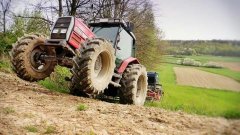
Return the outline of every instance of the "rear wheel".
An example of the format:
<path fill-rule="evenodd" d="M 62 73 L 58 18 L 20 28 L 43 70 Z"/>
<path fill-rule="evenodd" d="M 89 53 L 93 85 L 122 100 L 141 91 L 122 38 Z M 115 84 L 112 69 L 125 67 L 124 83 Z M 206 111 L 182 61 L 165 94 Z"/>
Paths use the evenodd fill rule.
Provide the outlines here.
<path fill-rule="evenodd" d="M 126 104 L 143 105 L 146 99 L 147 93 L 147 73 L 145 67 L 139 64 L 134 64 L 129 66 L 128 66 L 123 74 L 123 77 L 120 82 L 122 87 L 120 89 L 120 103 Z"/>
<path fill-rule="evenodd" d="M 84 96 L 88 96 L 92 97 L 98 94 L 103 92 L 105 88 L 107 88 L 112 78 L 114 72 L 115 64 L 115 59 L 114 50 L 111 44 L 107 41 L 103 39 L 92 39 L 94 40 L 87 41 L 87 42 L 82 48 L 81 53 L 81 57 L 77 56 L 74 57 L 74 65 L 71 71 L 72 71 L 73 74 L 72 79 L 70 85 L 70 93 L 76 95 Z"/>
<path fill-rule="evenodd" d="M 56 64 L 57 63 L 53 61 L 49 61 L 39 60 L 39 56 L 42 54 L 51 55 L 55 55 L 55 52 L 49 49 L 42 46 L 44 44 L 45 38 L 42 36 L 38 34 L 34 34 L 32 35 L 28 35 L 23 37 L 17 41 L 13 48 L 11 52 L 11 60 L 13 68 L 13 69 L 17 74 L 19 77 L 25 80 L 30 81 L 36 81 L 41 80 L 49 76 L 53 71 Z"/>

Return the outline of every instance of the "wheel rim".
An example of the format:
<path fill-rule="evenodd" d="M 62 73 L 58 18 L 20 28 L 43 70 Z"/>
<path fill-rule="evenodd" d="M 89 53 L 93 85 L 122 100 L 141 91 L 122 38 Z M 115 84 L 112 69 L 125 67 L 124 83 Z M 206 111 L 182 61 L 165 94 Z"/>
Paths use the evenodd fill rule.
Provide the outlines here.
<path fill-rule="evenodd" d="M 94 76 L 97 81 L 103 81 L 108 77 L 107 75 L 109 71 L 110 63 L 111 59 L 108 53 L 109 52 L 101 52 L 98 56 L 94 64 Z"/>
<path fill-rule="evenodd" d="M 136 102 L 137 104 L 141 104 L 142 101 L 144 97 L 144 93 L 146 84 L 144 75 L 140 75 L 137 82 L 137 86 L 136 97 Z"/>
<path fill-rule="evenodd" d="M 39 60 L 39 56 L 44 53 L 45 53 L 44 49 L 41 48 L 40 45 L 37 45 L 32 51 L 32 53 L 31 51 L 29 58 L 30 56 L 30 61 L 32 69 L 33 69 L 38 72 L 43 72 L 47 70 L 50 64 L 50 62 L 47 62 L 43 60 Z"/>
<path fill-rule="evenodd" d="M 97 59 L 95 63 L 94 69 L 95 77 L 97 77 L 102 69 L 102 58 L 100 54 L 97 58 Z"/>

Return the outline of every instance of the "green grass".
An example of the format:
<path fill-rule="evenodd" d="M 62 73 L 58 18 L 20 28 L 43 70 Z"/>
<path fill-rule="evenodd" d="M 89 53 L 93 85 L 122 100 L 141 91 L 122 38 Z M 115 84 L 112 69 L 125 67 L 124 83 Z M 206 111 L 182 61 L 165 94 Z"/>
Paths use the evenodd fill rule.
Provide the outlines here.
<path fill-rule="evenodd" d="M 162 64 L 158 70 L 159 74 L 160 72 L 161 82 L 162 82 L 165 93 L 163 100 L 160 101 L 162 102 L 147 102 L 146 105 L 149 106 L 160 107 L 165 109 L 174 110 L 181 110 L 189 113 L 193 113 L 202 115 L 215 116 L 220 116 L 228 118 L 240 118 L 240 93 L 235 92 L 225 91 L 210 89 L 201 88 L 188 86 L 181 86 L 176 84 L 174 70 L 173 72 L 173 67 L 177 65 L 169 64 L 164 64 L 163 66 Z"/>
<path fill-rule="evenodd" d="M 84 111 L 88 109 L 88 106 L 84 104 L 79 104 L 77 107 L 77 111 Z"/>
<path fill-rule="evenodd" d="M 0 58 L 0 71 L 8 73 L 11 73 L 12 72 L 11 65 L 9 58 L 2 58 L 4 57 Z"/>
<path fill-rule="evenodd" d="M 24 127 L 28 132 L 34 132 L 34 133 L 38 132 L 38 129 L 33 125 L 29 125 Z"/>
<path fill-rule="evenodd" d="M 6 107 L 2 109 L 3 113 L 6 114 L 10 114 L 15 112 L 16 111 L 12 108 L 10 107 Z"/>
<path fill-rule="evenodd" d="M 45 132 L 43 133 L 46 134 L 51 134 L 56 133 L 56 128 L 52 126 L 48 126 Z"/>
<path fill-rule="evenodd" d="M 70 77 L 71 75 L 70 71 L 68 70 L 71 70 L 64 67 L 57 66 L 55 69 L 55 70 L 51 75 L 51 76 L 41 81 L 39 81 L 39 84 L 44 86 L 45 88 L 55 91 L 63 93 L 69 93 L 68 82 L 65 81 L 65 77 Z"/>

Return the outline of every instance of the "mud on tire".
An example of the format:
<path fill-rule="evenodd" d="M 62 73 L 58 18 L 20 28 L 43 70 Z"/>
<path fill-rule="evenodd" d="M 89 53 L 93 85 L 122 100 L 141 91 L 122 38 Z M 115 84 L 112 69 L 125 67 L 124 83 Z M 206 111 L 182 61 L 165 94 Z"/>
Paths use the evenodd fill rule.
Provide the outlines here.
<path fill-rule="evenodd" d="M 125 104 L 144 105 L 145 99 L 146 101 L 147 89 L 147 75 L 146 68 L 143 66 L 139 64 L 132 64 L 134 65 L 129 65 L 126 69 L 123 74 L 123 78 L 122 78 L 120 83 L 121 85 L 119 96 L 120 96 L 120 103 Z"/>
<path fill-rule="evenodd" d="M 33 35 L 28 35 L 24 36 L 17 41 L 13 46 L 13 47 L 11 51 L 11 61 L 13 69 L 19 77 L 23 79 L 31 82 L 41 80 L 47 77 L 52 73 L 57 62 L 44 62 L 44 64 L 40 70 L 39 67 L 42 66 L 36 63 L 33 59 L 35 53 L 40 52 L 45 52 L 43 53 L 54 55 L 55 52 L 47 48 L 42 48 L 38 45 L 42 45 L 44 43 L 45 39 L 42 35 L 36 34 L 31 34 Z"/>
<path fill-rule="evenodd" d="M 93 97 L 98 94 L 103 92 L 103 90 L 107 87 L 111 80 L 114 72 L 115 64 L 115 59 L 114 50 L 112 44 L 107 41 L 103 39 L 93 39 L 88 41 L 82 46 L 80 56 L 75 56 L 73 59 L 73 63 L 74 63 L 73 67 L 71 71 L 73 74 L 70 85 L 70 93 L 74 95 L 77 95 L 89 97 Z"/>

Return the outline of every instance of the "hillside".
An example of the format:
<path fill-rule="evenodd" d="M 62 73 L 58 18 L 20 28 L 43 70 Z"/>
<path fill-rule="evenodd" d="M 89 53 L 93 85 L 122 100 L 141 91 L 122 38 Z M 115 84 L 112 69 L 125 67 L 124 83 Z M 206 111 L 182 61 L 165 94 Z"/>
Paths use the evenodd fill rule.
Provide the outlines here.
<path fill-rule="evenodd" d="M 239 134 L 240 132 L 239 125 L 240 127 L 240 120 L 228 120 L 224 118 L 212 118 L 204 116 L 192 115 L 181 112 L 172 112 L 157 108 L 142 107 L 127 105 L 114 104 L 96 100 L 72 96 L 71 95 L 52 92 L 34 83 L 30 83 L 23 81 L 11 74 L 0 72 L 0 134 L 25 134 L 29 132 L 35 132 L 38 134 L 48 133 L 57 134 L 132 134 Z M 77 108 L 80 104 L 85 107 L 81 109 Z"/>

